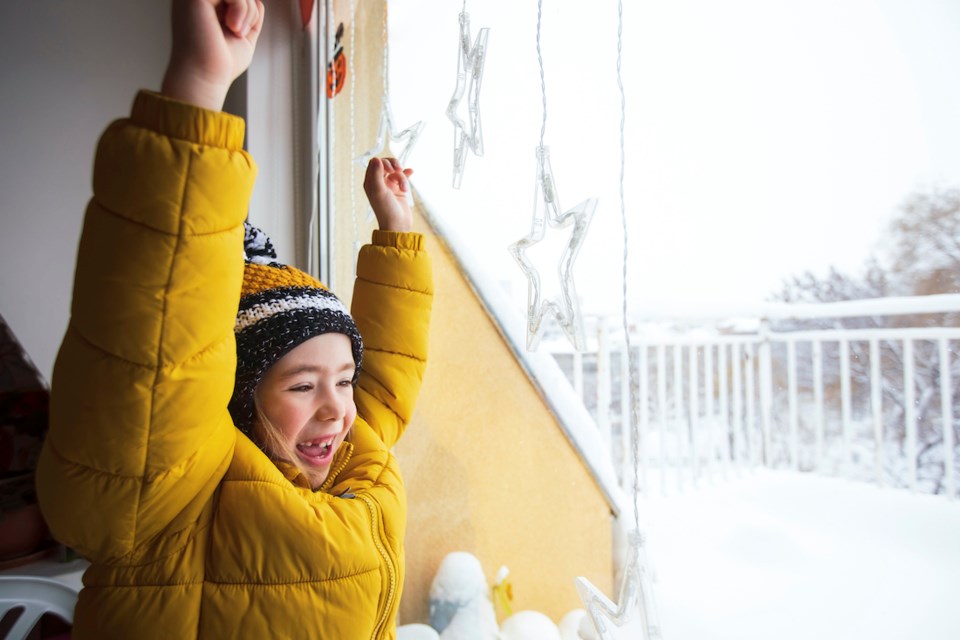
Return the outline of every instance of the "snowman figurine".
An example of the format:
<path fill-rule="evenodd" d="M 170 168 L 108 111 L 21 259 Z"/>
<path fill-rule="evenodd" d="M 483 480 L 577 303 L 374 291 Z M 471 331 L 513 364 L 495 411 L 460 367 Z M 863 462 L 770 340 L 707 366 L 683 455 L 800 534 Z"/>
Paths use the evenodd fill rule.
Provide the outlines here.
<path fill-rule="evenodd" d="M 444 558 L 430 587 L 429 612 L 430 626 L 440 634 L 440 640 L 498 640 L 499 632 L 494 607 L 490 597 L 486 579 L 481 564 L 475 556 L 467 552 L 452 552 Z"/>

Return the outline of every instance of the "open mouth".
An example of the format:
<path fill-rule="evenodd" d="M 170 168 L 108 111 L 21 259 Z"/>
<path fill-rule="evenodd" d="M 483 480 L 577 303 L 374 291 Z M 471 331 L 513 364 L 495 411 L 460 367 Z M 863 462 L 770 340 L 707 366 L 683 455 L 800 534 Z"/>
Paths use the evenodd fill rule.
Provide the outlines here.
<path fill-rule="evenodd" d="M 314 466 L 323 466 L 330 463 L 334 450 L 335 436 L 328 436 L 330 437 L 299 443 L 296 446 L 297 452 L 304 461 Z"/>

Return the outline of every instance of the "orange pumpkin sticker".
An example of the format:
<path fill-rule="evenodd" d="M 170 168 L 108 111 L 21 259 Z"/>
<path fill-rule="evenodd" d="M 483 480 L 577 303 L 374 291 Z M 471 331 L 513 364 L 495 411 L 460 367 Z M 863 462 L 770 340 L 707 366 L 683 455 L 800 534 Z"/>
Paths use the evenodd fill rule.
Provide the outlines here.
<path fill-rule="evenodd" d="M 341 42 L 344 30 L 344 24 L 340 23 L 335 36 L 334 53 L 333 60 L 327 65 L 326 78 L 326 88 L 327 98 L 331 99 L 341 92 L 345 82 L 347 71 L 347 62 Z"/>

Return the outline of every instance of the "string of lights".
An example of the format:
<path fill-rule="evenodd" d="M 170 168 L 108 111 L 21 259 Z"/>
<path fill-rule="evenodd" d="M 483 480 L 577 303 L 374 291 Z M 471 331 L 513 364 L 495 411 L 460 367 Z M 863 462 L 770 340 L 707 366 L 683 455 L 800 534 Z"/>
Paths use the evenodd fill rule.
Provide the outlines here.
<path fill-rule="evenodd" d="M 560 205 L 558 190 L 551 167 L 549 150 L 545 143 L 547 111 L 545 74 L 541 46 L 542 0 L 538 0 L 537 35 L 537 51 L 540 71 L 543 112 L 539 144 L 535 150 L 537 161 L 535 184 L 536 194 L 531 229 L 527 236 L 510 245 L 508 249 L 528 280 L 527 326 L 527 349 L 533 351 L 537 349 L 545 327 L 544 317 L 555 318 L 562 332 L 579 352 L 586 347 L 580 308 L 573 275 L 573 268 L 598 203 L 595 198 L 587 199 L 566 212 Z M 527 255 L 527 249 L 543 241 L 547 232 L 571 227 L 573 228 L 561 254 L 558 267 L 555 272 L 559 278 L 559 295 L 543 295 L 540 271 Z"/>
<path fill-rule="evenodd" d="M 482 156 L 484 152 L 479 100 L 486 57 L 489 28 L 481 28 L 475 41 L 471 38 L 470 18 L 464 1 L 463 9 L 459 15 L 457 80 L 455 89 L 446 109 L 446 115 L 454 127 L 454 145 L 453 188 L 460 189 L 468 151 L 477 156 Z M 459 110 L 465 94 L 467 94 L 467 123 L 460 117 Z"/>
<path fill-rule="evenodd" d="M 662 638 L 650 583 L 645 551 L 646 537 L 641 530 L 638 498 L 641 488 L 641 478 L 639 464 L 639 416 L 637 401 L 631 403 L 631 448 L 626 454 L 631 456 L 633 476 L 633 492 L 631 497 L 633 525 L 627 539 L 628 551 L 617 603 L 612 602 L 586 579 L 578 578 L 575 585 L 602 640 L 613 640 L 607 621 L 621 628 L 635 620 L 645 640 L 658 640 Z M 622 73 L 622 49 L 623 15 L 622 0 L 618 0 L 616 75 L 620 99 L 619 143 L 619 203 L 623 242 L 622 255 L 622 321 L 631 393 L 637 393 L 639 386 L 636 379 L 638 370 L 631 338 L 628 311 L 629 280 L 628 276 L 629 246 L 625 196 L 625 171 L 626 165 L 625 140 L 626 104 Z"/>
<path fill-rule="evenodd" d="M 416 143 L 425 125 L 421 120 L 398 132 L 396 128 L 390 103 L 389 82 L 389 47 L 387 35 L 388 27 L 388 2 L 384 0 L 384 6 L 382 27 L 383 49 L 383 92 L 378 127 L 374 146 L 356 158 L 356 162 L 365 169 L 370 159 L 388 150 L 402 165 L 406 165 L 406 160 Z"/>
<path fill-rule="evenodd" d="M 353 74 L 349 79 L 349 100 L 350 158 L 356 157 L 356 72 L 357 68 L 356 59 L 357 52 L 356 45 L 356 0 L 350 0 L 349 11 L 349 48 L 353 70 Z M 350 206 L 352 229 L 352 243 L 353 248 L 352 257 L 353 262 L 351 273 L 355 273 L 357 257 L 360 247 L 359 227 L 357 217 L 357 204 L 356 193 L 357 189 L 356 174 L 356 163 L 350 161 L 350 187 L 349 191 L 350 197 Z"/>

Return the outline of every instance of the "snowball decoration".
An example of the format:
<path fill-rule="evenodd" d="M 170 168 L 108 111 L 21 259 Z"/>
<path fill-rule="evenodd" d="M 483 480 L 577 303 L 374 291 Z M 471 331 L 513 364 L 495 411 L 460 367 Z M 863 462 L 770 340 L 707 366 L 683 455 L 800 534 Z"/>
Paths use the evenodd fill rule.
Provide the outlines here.
<path fill-rule="evenodd" d="M 561 638 L 561 640 L 600 640 L 587 613 L 584 609 L 574 609 L 566 614 L 561 620 L 558 626 Z"/>
<path fill-rule="evenodd" d="M 589 615 L 585 615 L 580 619 L 577 631 L 578 635 L 575 636 L 581 640 L 600 640 L 598 633 Z M 641 637 L 639 633 L 636 633 L 637 637 Z"/>
<path fill-rule="evenodd" d="M 416 623 L 398 626 L 396 640 L 438 640 L 440 637 L 436 631 L 430 626 L 423 624 Z"/>
<path fill-rule="evenodd" d="M 543 320 L 545 315 L 554 317 L 565 335 L 579 352 L 586 348 L 578 297 L 573 277 L 573 266 L 585 237 L 598 202 L 594 197 L 584 201 L 568 211 L 563 211 L 551 167 L 548 148 L 540 145 L 536 150 L 537 159 L 536 192 L 532 222 L 530 233 L 510 246 L 509 250 L 528 279 L 527 331 L 527 350 L 536 351 L 544 329 Z M 573 225 L 573 229 L 561 256 L 557 272 L 561 284 L 559 296 L 548 297 L 542 296 L 540 273 L 526 255 L 526 249 L 544 240 L 547 229 L 556 230 L 565 228 Z"/>
<path fill-rule="evenodd" d="M 544 614 L 534 611 L 522 611 L 515 614 L 503 622 L 500 634 L 500 640 L 561 640 L 560 632 L 555 624 Z"/>
<path fill-rule="evenodd" d="M 431 628 L 439 632 L 441 640 L 497 640 L 496 617 L 481 564 L 475 556 L 467 552 L 452 552 L 444 558 L 430 587 L 429 614 Z"/>
<path fill-rule="evenodd" d="M 483 140 L 479 106 L 479 97 L 486 54 L 489 28 L 480 29 L 476 41 L 471 41 L 469 14 L 462 11 L 459 15 L 459 32 L 457 82 L 454 93 L 448 105 L 446 112 L 447 118 L 454 124 L 454 147 L 453 188 L 459 189 L 462 179 L 468 150 L 479 156 L 483 155 Z M 467 95 L 467 108 L 469 124 L 465 123 L 458 113 L 465 91 Z"/>

